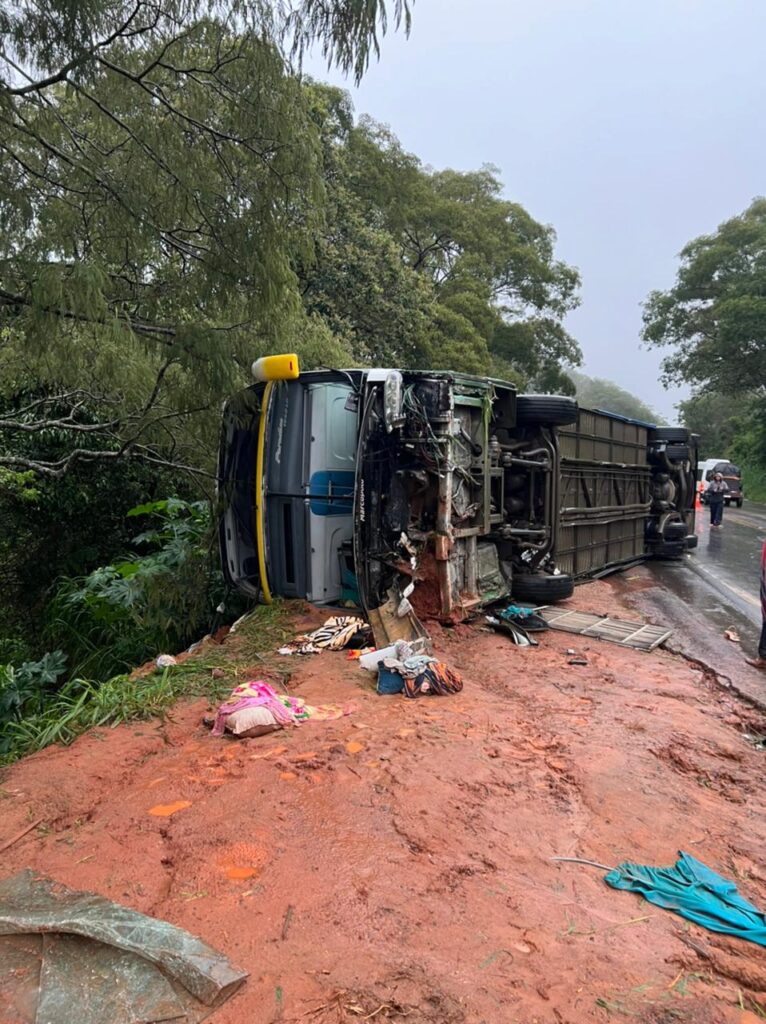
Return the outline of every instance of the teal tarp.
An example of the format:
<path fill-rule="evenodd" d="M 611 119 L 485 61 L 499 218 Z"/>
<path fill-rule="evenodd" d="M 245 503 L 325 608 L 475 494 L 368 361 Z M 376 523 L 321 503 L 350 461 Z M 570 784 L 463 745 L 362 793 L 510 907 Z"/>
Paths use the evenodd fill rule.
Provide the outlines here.
<path fill-rule="evenodd" d="M 766 916 L 738 893 L 736 884 L 724 878 L 690 855 L 679 850 L 679 859 L 674 867 L 654 868 L 625 862 L 605 875 L 605 881 L 614 888 L 637 892 L 650 902 L 662 908 L 670 910 L 712 931 L 733 935 L 766 947 Z"/>

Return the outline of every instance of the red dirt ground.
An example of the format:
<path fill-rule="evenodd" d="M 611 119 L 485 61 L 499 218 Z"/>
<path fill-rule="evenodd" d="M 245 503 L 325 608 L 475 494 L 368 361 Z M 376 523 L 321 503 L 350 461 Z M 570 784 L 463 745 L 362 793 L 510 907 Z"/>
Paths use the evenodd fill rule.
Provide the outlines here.
<path fill-rule="evenodd" d="M 211 1018 L 217 1024 L 383 1020 L 448 1024 L 579 1024 L 594 1021 L 713 1024 L 757 1021 L 766 1002 L 766 949 L 708 932 L 603 883 L 603 870 L 551 860 L 553 856 L 579 856 L 612 866 L 623 860 L 662 866 L 684 849 L 739 883 L 742 894 L 766 908 L 764 755 L 743 734 L 766 731 L 764 720 L 688 662 L 660 650 L 648 655 L 549 631 L 537 649 L 520 649 L 477 625 L 435 632 L 436 650 L 465 676 L 465 690 L 453 698 L 379 698 L 368 688 L 371 678 L 339 652 L 297 660 L 290 688 L 313 703 L 354 700 L 357 710 L 345 719 L 246 741 L 216 740 L 200 723 L 206 702 L 180 704 L 168 724 L 144 723 L 93 732 L 66 749 L 48 749 L 3 773 L 1 843 L 38 817 L 45 823 L 3 853 L 2 875 L 27 867 L 173 922 L 201 936 L 252 974 L 242 991 Z M 616 588 L 602 581 L 578 589 L 572 606 L 624 615 Z M 570 666 L 567 647 L 588 658 L 587 666 Z M 179 810 L 163 818 L 150 810 L 179 802 Z"/>

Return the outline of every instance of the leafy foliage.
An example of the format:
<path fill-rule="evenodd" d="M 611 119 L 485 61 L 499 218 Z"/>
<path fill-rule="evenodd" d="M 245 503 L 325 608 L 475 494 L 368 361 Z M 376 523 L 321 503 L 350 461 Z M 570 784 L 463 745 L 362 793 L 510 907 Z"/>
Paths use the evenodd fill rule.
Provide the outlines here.
<path fill-rule="evenodd" d="M 9 727 L 31 716 L 41 714 L 60 677 L 65 672 L 66 658 L 61 650 L 46 653 L 38 662 L 25 661 L 16 668 L 10 663 L 0 666 L 0 759 L 10 750 L 12 743 L 9 733 Z"/>
<path fill-rule="evenodd" d="M 667 381 L 684 381 L 719 393 L 734 395 L 753 390 L 763 394 L 766 383 L 766 199 L 756 199 L 744 213 L 723 223 L 714 234 L 698 237 L 683 248 L 675 286 L 667 292 L 651 292 L 644 307 L 644 337 L 651 345 L 673 345 L 675 351 L 663 362 Z"/>
<path fill-rule="evenodd" d="M 31 706 L 23 717 L 0 718 L 0 763 L 7 763 L 57 742 L 67 744 L 90 728 L 117 725 L 124 722 L 156 716 L 164 718 L 178 698 L 202 695 L 212 700 L 222 698 L 231 688 L 231 680 L 215 680 L 211 675 L 211 663 L 202 658 L 194 658 L 179 666 L 136 678 L 121 674 L 100 683 L 80 678 L 70 679 L 56 691 L 48 694 L 43 704 Z M 284 610 L 280 604 L 258 607 L 252 614 L 249 627 L 252 632 L 249 644 L 244 645 L 243 656 L 252 657 L 254 651 L 273 651 L 284 636 L 281 626 Z M 212 664 L 219 666 L 222 660 L 218 657 Z M 246 627 L 243 639 L 248 640 Z"/>
<path fill-rule="evenodd" d="M 731 396 L 722 395 L 712 391 L 703 391 L 680 403 L 678 407 L 681 421 L 686 427 L 700 436 L 700 455 L 702 459 L 720 457 L 724 458 L 733 457 L 732 450 L 737 435 L 741 432 L 747 413 L 740 401 L 733 400 Z"/>
<path fill-rule="evenodd" d="M 694 396 L 679 407 L 686 423 L 702 436 L 702 451 L 713 457 L 720 454 L 736 459 L 743 467 L 746 492 L 751 497 L 766 497 L 766 276 L 766 199 L 758 198 L 743 213 L 721 224 L 715 233 L 696 238 L 683 248 L 675 285 L 666 292 L 651 292 L 644 307 L 644 337 L 652 345 L 673 345 L 673 352 L 663 361 L 666 381 L 685 381 L 694 387 Z"/>
<path fill-rule="evenodd" d="M 415 156 L 404 151 L 392 131 L 363 116 L 356 125 L 347 97 L 339 91 L 312 84 L 313 115 L 322 135 L 328 215 L 310 263 L 301 269 L 302 291 L 307 308 L 325 318 L 333 331 L 345 337 L 359 361 L 404 366 L 430 366 L 479 373 L 495 372 L 538 387 L 571 389 L 571 382 L 561 373 L 562 362 L 579 363 L 579 348 L 563 327 L 563 317 L 577 302 L 578 272 L 553 258 L 554 231 L 534 221 L 523 208 L 502 198 L 502 186 L 493 167 L 470 173 L 426 170 Z"/>
<path fill-rule="evenodd" d="M 223 593 L 223 584 L 211 543 L 210 505 L 172 498 L 138 506 L 129 512 L 128 517 L 150 517 L 150 527 L 133 538 L 133 545 L 144 552 L 96 569 L 85 577 L 61 580 L 48 607 L 47 643 L 60 645 L 69 654 L 74 673 L 97 679 L 106 679 L 163 651 L 175 652 L 208 630 Z"/>
<path fill-rule="evenodd" d="M 192 0 L 109 2 L 57 0 L 44 8 L 25 0 L 18 4 L 0 2 L 0 27 L 6 40 L 0 63 L 0 348 L 22 347 L 25 371 L 4 391 L 13 400 L 6 416 L 0 406 L 0 433 L 13 436 L 9 447 L 0 444 L 0 468 L 61 476 L 76 462 L 102 462 L 133 457 L 184 464 L 176 443 L 193 416 L 219 406 L 221 395 L 239 385 L 253 357 L 310 334 L 315 352 L 319 327 L 304 314 L 293 265 L 309 262 L 324 210 L 324 184 L 319 135 L 293 62 L 315 41 L 329 60 L 360 75 L 389 23 L 409 25 L 408 0 L 354 0 L 275 2 L 234 0 L 223 6 Z M 18 434 L 50 429 L 66 432 L 71 449 L 54 462 L 17 449 Z M 112 378 L 124 365 L 131 371 L 127 389 Z M 74 366 L 87 368 L 79 379 Z"/>

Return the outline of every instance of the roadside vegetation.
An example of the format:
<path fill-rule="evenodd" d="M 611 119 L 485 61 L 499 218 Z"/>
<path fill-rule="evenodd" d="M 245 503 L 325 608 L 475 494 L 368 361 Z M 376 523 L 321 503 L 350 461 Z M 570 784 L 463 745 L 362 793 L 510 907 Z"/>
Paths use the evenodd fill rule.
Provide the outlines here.
<path fill-rule="evenodd" d="M 694 395 L 680 406 L 684 424 L 702 436 L 702 457 L 726 457 L 741 465 L 746 498 L 766 501 L 766 199 L 758 198 L 742 213 L 721 224 L 715 232 L 692 240 L 682 250 L 675 285 L 666 292 L 652 292 L 644 306 L 644 337 L 648 344 L 672 348 L 663 365 L 666 382 L 691 384 Z"/>
<path fill-rule="evenodd" d="M 269 351 L 298 351 L 304 366 L 375 364 L 446 367 L 507 377 L 532 390 L 575 392 L 565 369 L 580 362 L 580 348 L 564 327 L 565 315 L 578 304 L 579 273 L 556 257 L 554 231 L 504 195 L 498 170 L 488 166 L 465 172 L 425 167 L 387 127 L 354 113 L 348 94 L 305 77 L 301 58 L 310 47 L 359 81 L 388 31 L 409 31 L 408 0 L 347 0 L 205 4 L 53 0 L 44 7 L 0 1 L 0 225 L 0 740 L 4 757 L 73 735 L 86 722 L 109 722 L 172 699 L 175 674 L 128 686 L 123 674 L 162 651 L 174 653 L 243 610 L 224 589 L 217 566 L 214 474 L 221 401 L 248 381 L 252 359 Z"/>
<path fill-rule="evenodd" d="M 61 651 L 46 654 L 39 662 L 0 665 L 0 766 L 57 742 L 67 744 L 89 729 L 97 727 L 112 727 L 129 721 L 168 716 L 174 703 L 181 698 L 208 697 L 212 704 L 228 695 L 234 678 L 244 679 L 267 671 L 271 679 L 284 682 L 288 676 L 283 669 L 269 668 L 275 651 L 287 636 L 286 609 L 281 603 L 254 608 L 225 649 L 209 640 L 202 642 L 184 661 L 161 669 L 151 665 L 138 672 L 118 674 L 100 681 L 67 674 L 65 657 Z"/>

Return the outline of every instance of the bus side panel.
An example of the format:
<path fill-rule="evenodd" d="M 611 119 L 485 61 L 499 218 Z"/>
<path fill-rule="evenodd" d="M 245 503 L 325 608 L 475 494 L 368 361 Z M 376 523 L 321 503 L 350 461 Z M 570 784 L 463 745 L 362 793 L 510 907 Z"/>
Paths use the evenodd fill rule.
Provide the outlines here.
<path fill-rule="evenodd" d="M 650 506 L 650 468 L 647 461 L 647 430 L 645 426 L 592 410 L 580 409 L 577 423 L 558 429 L 561 463 L 560 519 L 556 550 L 556 563 L 559 569 L 579 578 L 595 575 L 607 569 L 634 562 L 645 555 L 645 525 Z"/>

